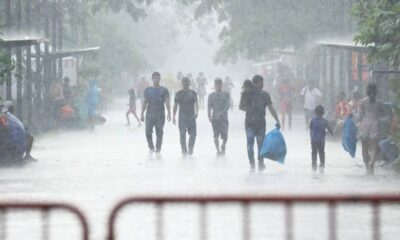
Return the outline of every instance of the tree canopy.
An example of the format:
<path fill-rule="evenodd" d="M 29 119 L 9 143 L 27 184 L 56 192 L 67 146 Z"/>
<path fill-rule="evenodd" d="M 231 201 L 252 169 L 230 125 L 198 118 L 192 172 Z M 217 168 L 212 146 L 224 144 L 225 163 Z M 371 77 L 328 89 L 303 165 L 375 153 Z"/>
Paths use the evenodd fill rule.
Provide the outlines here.
<path fill-rule="evenodd" d="M 378 60 L 382 59 L 388 61 L 394 66 L 400 66 L 400 60 L 400 0 L 381 0 L 377 1 L 365 0 L 358 0 L 354 10 L 354 14 L 358 19 L 359 30 L 355 40 L 367 46 L 372 44 L 376 47 L 371 48 L 370 58 L 373 60 Z"/>
<path fill-rule="evenodd" d="M 351 5 L 349 1 L 343 0 L 334 1 L 328 0 L 250 0 L 248 1 L 236 0 L 225 1 L 221 0 L 181 0 L 187 4 L 195 2 L 199 3 L 196 13 L 197 18 L 215 12 L 218 16 L 219 22 L 225 25 L 220 34 L 220 39 L 223 44 L 217 55 L 217 61 L 224 62 L 231 60 L 235 60 L 241 57 L 245 57 L 249 59 L 257 59 L 263 56 L 270 51 L 276 49 L 283 49 L 289 47 L 300 49 L 304 47 L 309 43 L 323 37 L 350 34 L 347 24 L 351 11 Z"/>

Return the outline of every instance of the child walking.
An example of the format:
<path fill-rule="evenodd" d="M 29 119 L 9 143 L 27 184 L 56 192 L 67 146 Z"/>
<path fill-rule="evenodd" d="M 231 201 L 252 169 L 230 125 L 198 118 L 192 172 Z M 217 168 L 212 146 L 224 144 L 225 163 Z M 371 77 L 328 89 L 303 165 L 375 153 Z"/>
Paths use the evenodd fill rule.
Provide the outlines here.
<path fill-rule="evenodd" d="M 317 173 L 318 168 L 317 165 L 317 154 L 319 154 L 320 161 L 319 172 L 320 174 L 324 174 L 325 162 L 325 139 L 327 129 L 333 136 L 333 132 L 329 125 L 328 121 L 323 118 L 325 111 L 323 106 L 318 105 L 315 110 L 316 117 L 313 118 L 310 124 L 310 133 L 312 149 L 312 169 L 314 173 Z"/>
<path fill-rule="evenodd" d="M 136 118 L 138 122 L 138 126 L 141 126 L 141 123 L 136 113 L 136 95 L 134 89 L 130 89 L 129 92 L 129 97 L 130 95 L 129 102 L 129 109 L 126 114 L 127 123 L 128 127 L 130 125 L 130 121 L 129 116 L 131 113 Z"/>

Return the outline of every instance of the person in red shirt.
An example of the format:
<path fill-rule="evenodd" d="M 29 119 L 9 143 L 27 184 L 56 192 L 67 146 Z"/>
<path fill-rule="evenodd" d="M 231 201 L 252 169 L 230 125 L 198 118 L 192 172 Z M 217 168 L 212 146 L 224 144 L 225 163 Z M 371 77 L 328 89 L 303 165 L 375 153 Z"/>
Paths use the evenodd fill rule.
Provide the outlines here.
<path fill-rule="evenodd" d="M 345 120 L 347 119 L 351 112 L 351 108 L 349 104 L 346 100 L 346 96 L 344 92 L 340 92 L 338 102 L 335 107 L 335 117 L 336 125 L 334 130 L 335 134 L 339 132 L 343 129 Z"/>
<path fill-rule="evenodd" d="M 349 116 L 350 112 L 350 107 L 347 101 L 346 100 L 346 96 L 344 92 L 341 92 L 339 96 L 339 101 L 336 105 L 335 110 L 335 119 L 338 120 L 344 120 Z"/>

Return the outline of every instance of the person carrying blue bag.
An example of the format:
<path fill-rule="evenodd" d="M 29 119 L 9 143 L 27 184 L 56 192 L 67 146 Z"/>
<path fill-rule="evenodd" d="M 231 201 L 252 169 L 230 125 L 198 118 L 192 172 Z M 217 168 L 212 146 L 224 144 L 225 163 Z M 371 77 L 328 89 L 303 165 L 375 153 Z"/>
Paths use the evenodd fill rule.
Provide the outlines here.
<path fill-rule="evenodd" d="M 268 159 L 279 162 L 280 163 L 284 165 L 287 152 L 287 148 L 286 143 L 282 134 L 278 128 L 276 128 L 268 133 L 265 137 L 263 145 L 260 152 L 261 156 Z"/>
<path fill-rule="evenodd" d="M 352 158 L 355 158 L 356 153 L 357 141 L 357 134 L 358 130 L 356 125 L 353 119 L 353 115 L 351 113 L 348 118 L 346 120 L 344 124 L 343 130 L 342 143 L 344 150 L 350 154 Z"/>
<path fill-rule="evenodd" d="M 266 132 L 266 108 L 268 107 L 269 110 L 276 122 L 276 127 L 280 130 L 280 122 L 277 114 L 272 104 L 271 98 L 269 94 L 263 90 L 264 78 L 259 75 L 255 75 L 252 80 L 252 87 L 249 87 L 242 92 L 241 103 L 247 105 L 240 108 L 246 111 L 245 127 L 246 131 L 247 143 L 247 148 L 248 156 L 250 164 L 250 171 L 254 172 L 256 167 L 255 163 L 254 148 L 255 140 L 257 141 L 258 151 L 258 170 L 261 172 L 265 170 L 264 158 L 260 153 L 263 143 Z"/>

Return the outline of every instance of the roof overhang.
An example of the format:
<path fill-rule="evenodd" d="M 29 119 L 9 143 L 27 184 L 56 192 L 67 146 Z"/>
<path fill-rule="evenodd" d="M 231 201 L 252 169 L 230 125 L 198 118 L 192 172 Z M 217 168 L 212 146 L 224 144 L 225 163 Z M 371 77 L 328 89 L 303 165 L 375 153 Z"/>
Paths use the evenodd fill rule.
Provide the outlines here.
<path fill-rule="evenodd" d="M 352 51 L 357 52 L 361 52 L 366 53 L 375 47 L 373 45 L 365 46 L 360 45 L 355 43 L 355 42 L 342 43 L 338 43 L 333 41 L 332 42 L 328 41 L 321 41 L 316 44 L 322 47 L 334 49 Z"/>
<path fill-rule="evenodd" d="M 64 51 L 54 52 L 50 52 L 47 56 L 47 58 L 54 59 L 70 57 L 82 55 L 93 54 L 99 51 L 100 49 L 100 47 L 93 47 L 91 48 L 87 48 L 79 49 Z"/>
<path fill-rule="evenodd" d="M 35 45 L 48 41 L 40 38 L 28 38 L 26 39 L 9 39 L 1 40 L 0 42 L 0 46 L 3 47 L 11 48 L 18 47 L 22 47 Z"/>

